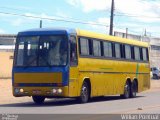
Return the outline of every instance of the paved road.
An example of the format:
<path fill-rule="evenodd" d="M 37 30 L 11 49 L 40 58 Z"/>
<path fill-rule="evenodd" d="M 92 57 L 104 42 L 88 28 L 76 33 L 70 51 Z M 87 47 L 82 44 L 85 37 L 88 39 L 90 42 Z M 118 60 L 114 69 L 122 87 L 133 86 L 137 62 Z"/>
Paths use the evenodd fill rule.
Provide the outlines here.
<path fill-rule="evenodd" d="M 113 96 L 101 98 L 96 98 L 92 99 L 90 103 L 84 104 L 79 104 L 73 99 L 57 99 L 47 100 L 44 105 L 38 106 L 40 105 L 36 105 L 30 100 L 27 101 L 29 102 L 14 103 L 4 104 L 0 105 L 0 113 L 24 113 L 31 114 L 29 113 L 35 114 L 33 113 L 42 114 L 107 114 L 105 113 L 109 114 L 109 113 L 113 114 L 118 113 L 118 114 L 127 113 L 160 113 L 160 101 L 159 103 L 160 97 L 160 91 L 147 91 L 149 92 L 145 92 L 138 94 L 138 97 L 133 99 L 126 99 L 128 100 L 122 99 L 118 96 Z"/>

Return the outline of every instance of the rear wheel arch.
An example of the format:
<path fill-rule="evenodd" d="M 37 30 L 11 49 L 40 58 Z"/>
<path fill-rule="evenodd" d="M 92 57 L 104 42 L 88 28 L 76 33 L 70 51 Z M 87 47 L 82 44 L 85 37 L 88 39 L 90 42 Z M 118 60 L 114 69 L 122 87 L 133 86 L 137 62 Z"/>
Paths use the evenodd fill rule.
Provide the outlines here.
<path fill-rule="evenodd" d="M 132 84 L 135 80 L 137 87 L 137 93 L 138 91 L 138 79 L 136 78 L 134 78 L 132 82 Z"/>
<path fill-rule="evenodd" d="M 129 78 L 128 77 L 125 81 L 124 87 L 123 90 L 124 88 L 123 94 L 120 95 L 122 98 L 127 99 L 130 97 L 130 91 L 131 83 L 131 79 Z"/>
<path fill-rule="evenodd" d="M 127 78 L 125 84 L 128 82 L 131 87 L 132 81 L 131 83 L 131 78 Z"/>
<path fill-rule="evenodd" d="M 131 86 L 130 96 L 131 98 L 135 98 L 138 91 L 138 83 L 137 79 L 133 79 Z"/>

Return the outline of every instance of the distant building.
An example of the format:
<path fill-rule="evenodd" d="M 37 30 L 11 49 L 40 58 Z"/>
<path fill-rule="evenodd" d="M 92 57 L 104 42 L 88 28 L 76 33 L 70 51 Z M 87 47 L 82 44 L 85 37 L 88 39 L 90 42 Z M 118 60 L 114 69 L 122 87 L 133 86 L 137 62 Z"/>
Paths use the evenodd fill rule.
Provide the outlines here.
<path fill-rule="evenodd" d="M 126 33 L 118 32 L 114 32 L 114 36 L 118 36 L 119 37 L 132 39 L 141 41 L 146 42 L 148 42 L 150 46 L 150 63 L 151 67 L 159 67 L 160 69 L 160 38 L 156 38 L 144 36 L 129 34 L 126 35 Z"/>
<path fill-rule="evenodd" d="M 150 43 L 150 59 L 151 67 L 159 67 L 160 69 L 160 38 L 151 38 Z"/>
<path fill-rule="evenodd" d="M 13 51 L 15 47 L 15 45 L 16 35 L 12 34 L 0 34 L 0 51 Z"/>

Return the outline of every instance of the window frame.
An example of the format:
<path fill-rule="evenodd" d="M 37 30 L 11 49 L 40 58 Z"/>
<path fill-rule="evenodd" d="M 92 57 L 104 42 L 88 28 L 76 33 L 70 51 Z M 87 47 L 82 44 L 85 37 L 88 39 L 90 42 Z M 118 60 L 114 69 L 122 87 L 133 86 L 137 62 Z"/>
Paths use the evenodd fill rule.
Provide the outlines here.
<path fill-rule="evenodd" d="M 146 48 L 148 51 L 147 47 L 140 46 L 131 44 L 123 43 L 110 40 L 100 39 L 88 37 L 80 36 L 78 36 L 78 39 L 83 38 L 88 39 L 89 42 L 90 40 L 89 49 L 89 53 L 91 54 L 87 55 L 84 55 L 80 54 L 80 57 L 98 59 L 106 59 L 111 60 L 124 61 L 139 62 L 145 62 L 145 63 L 147 62 L 148 64 L 149 58 L 147 60 L 147 61 L 140 60 L 142 59 L 136 60 L 135 58 L 135 54 L 134 47 L 138 47 L 139 49 L 139 56 L 140 54 L 140 48 Z M 102 56 L 94 56 L 93 53 L 93 40 L 100 41 L 101 55 Z M 112 57 L 109 57 L 105 56 L 104 45 L 105 42 L 110 43 L 111 43 L 112 49 Z M 129 59 L 126 58 L 125 49 L 125 45 L 131 46 L 130 47 L 130 52 L 131 58 Z M 119 44 L 120 48 L 120 57 L 116 57 L 115 54 L 116 56 L 115 44 Z M 140 58 L 140 56 L 138 57 Z M 80 52 L 80 49 L 79 50 Z"/>
<path fill-rule="evenodd" d="M 77 39 L 76 35 L 70 35 L 69 39 L 70 43 L 69 41 L 70 45 L 68 46 L 70 47 L 69 51 L 69 55 L 68 55 L 70 63 L 70 65 L 71 67 L 78 66 L 78 54 L 77 43 Z M 72 43 L 71 38 L 72 37 L 76 38 L 75 39 L 76 53 L 75 51 L 76 63 L 75 64 L 71 64 L 71 59 L 70 61 L 71 57 L 71 43 L 72 45 L 71 41 Z"/>

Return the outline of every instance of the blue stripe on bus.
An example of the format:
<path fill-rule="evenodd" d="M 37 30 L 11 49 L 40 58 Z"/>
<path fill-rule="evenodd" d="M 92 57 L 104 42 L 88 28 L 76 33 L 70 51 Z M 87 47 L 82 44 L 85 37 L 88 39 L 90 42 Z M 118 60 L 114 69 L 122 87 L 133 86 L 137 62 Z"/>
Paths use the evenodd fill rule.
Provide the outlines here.
<path fill-rule="evenodd" d="M 18 85 L 16 86 L 21 87 L 58 87 L 58 84 L 56 83 L 18 83 Z M 59 87 L 61 87 L 60 85 Z"/>

